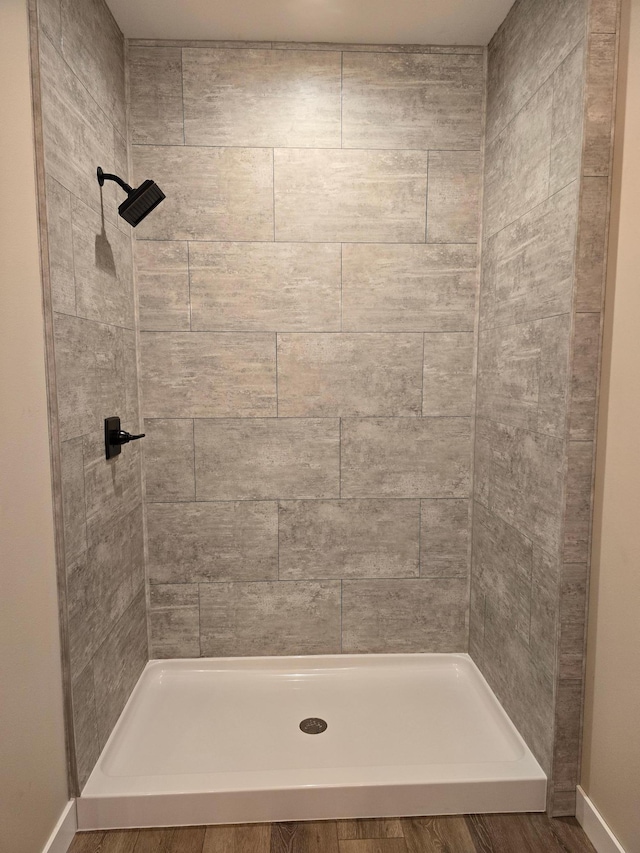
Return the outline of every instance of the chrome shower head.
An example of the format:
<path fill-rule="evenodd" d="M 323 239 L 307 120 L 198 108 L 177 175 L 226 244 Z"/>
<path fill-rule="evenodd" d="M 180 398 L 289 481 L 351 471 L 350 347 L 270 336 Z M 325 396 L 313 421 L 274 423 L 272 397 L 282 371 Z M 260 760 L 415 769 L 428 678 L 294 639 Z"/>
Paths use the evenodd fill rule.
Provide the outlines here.
<path fill-rule="evenodd" d="M 138 188 L 132 188 L 116 175 L 103 172 L 102 168 L 98 166 L 97 175 L 99 185 L 103 186 L 105 180 L 112 180 L 128 193 L 128 198 L 119 205 L 118 211 L 120 216 L 135 228 L 166 196 L 154 181 L 146 180 Z"/>

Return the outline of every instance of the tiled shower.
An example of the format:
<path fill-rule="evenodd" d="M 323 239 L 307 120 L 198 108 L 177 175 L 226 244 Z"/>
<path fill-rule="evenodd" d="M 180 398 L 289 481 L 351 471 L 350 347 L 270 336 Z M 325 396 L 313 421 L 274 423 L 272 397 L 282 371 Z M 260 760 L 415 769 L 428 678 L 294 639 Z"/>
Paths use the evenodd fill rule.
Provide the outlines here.
<path fill-rule="evenodd" d="M 573 813 L 579 759 L 585 614 L 618 17 L 615 0 L 518 0 L 488 47 L 127 41 L 101 0 L 38 0 L 32 16 L 36 104 L 43 154 L 39 163 L 54 476 L 58 487 L 58 562 L 73 785 L 82 788 L 148 658 L 469 651 L 550 779 L 549 806 L 554 814 Z M 152 176 L 167 199 L 134 232 L 117 217 L 118 189 L 94 180 L 98 165 L 136 183 Z M 103 419 L 114 414 L 146 437 L 109 464 L 104 460 Z"/>

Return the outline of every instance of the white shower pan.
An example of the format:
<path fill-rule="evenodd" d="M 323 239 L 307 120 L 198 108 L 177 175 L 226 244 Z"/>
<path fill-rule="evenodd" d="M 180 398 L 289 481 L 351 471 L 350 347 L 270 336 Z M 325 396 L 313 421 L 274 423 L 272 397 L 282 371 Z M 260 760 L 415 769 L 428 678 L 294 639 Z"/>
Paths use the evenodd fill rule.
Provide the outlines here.
<path fill-rule="evenodd" d="M 79 799 L 78 816 L 80 829 L 96 829 L 157 826 L 545 810 L 546 776 L 468 655 L 460 654 L 418 654 L 202 659 L 149 662 Z M 325 720 L 326 730 L 315 735 L 302 732 L 300 722 L 309 718 Z"/>

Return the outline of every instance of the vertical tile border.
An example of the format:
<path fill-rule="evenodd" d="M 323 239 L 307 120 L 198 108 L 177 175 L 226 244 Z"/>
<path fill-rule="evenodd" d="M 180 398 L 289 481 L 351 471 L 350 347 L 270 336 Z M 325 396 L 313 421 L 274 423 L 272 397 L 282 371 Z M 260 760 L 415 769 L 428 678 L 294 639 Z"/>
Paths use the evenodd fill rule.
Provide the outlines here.
<path fill-rule="evenodd" d="M 566 471 L 563 524 L 565 530 L 575 525 L 577 508 L 566 485 L 575 480 L 580 454 L 572 453 L 571 424 L 580 416 L 597 425 L 601 378 L 602 338 L 612 180 L 612 170 L 621 0 L 615 0 L 615 32 L 602 37 L 595 29 L 607 0 L 590 0 L 586 65 L 583 153 L 580 183 L 580 198 L 578 220 L 578 246 L 582 235 L 602 246 L 602 261 L 599 292 L 594 289 L 589 264 L 580 265 L 577 252 L 574 278 L 572 319 L 571 368 L 573 382 L 579 369 L 578 354 L 588 354 L 595 369 L 596 392 L 593 401 L 583 401 L 578 412 L 579 401 L 571 399 L 566 437 Z M 588 505 L 588 541 L 586 575 L 581 595 L 585 596 L 584 603 L 579 604 L 582 614 L 575 613 L 575 588 L 572 573 L 575 567 L 570 563 L 563 563 L 560 579 L 558 609 L 559 619 L 556 658 L 553 769 L 548 791 L 548 814 L 557 817 L 575 814 L 576 788 L 581 764 L 584 699 L 586 630 L 592 536 L 596 441 L 592 441 L 589 493 L 584 497 Z M 589 183 L 594 171 L 591 161 L 594 144 L 604 156 L 602 162 L 606 165 L 596 173 L 606 179 L 606 215 L 594 223 Z M 591 288 L 594 304 L 587 306 L 599 312 L 598 336 L 588 336 L 588 324 L 581 322 L 581 296 Z M 595 104 L 604 108 L 606 121 L 592 121 L 589 114 Z M 565 654 L 570 642 L 572 650 L 578 648 L 580 656 L 572 655 L 572 667 L 565 666 Z M 604 52 L 604 68 L 609 68 L 609 76 L 602 73 Z M 584 435 L 584 444 L 590 444 L 590 435 Z M 574 698 L 569 702 L 562 701 L 568 694 Z"/>

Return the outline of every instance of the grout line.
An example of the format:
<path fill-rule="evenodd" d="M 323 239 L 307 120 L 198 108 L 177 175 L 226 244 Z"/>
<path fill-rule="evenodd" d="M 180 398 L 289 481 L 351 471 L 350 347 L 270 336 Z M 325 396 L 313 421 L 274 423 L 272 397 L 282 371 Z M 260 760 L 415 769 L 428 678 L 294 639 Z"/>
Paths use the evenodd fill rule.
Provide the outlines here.
<path fill-rule="evenodd" d="M 423 147 L 405 148 L 347 146 L 318 146 L 256 145 L 188 144 L 135 142 L 131 145 L 131 149 L 156 148 L 178 148 L 182 149 L 190 148 L 237 151 L 241 150 L 258 151 L 279 150 L 307 152 L 311 154 L 328 151 L 346 151 L 366 153 L 371 152 L 401 153 L 410 152 L 421 152 L 426 154 L 430 151 L 445 153 L 465 153 L 472 152 L 481 153 L 481 148 L 476 146 L 463 148 L 427 148 Z"/>
<path fill-rule="evenodd" d="M 280 245 L 337 245 L 341 243 L 348 245 L 378 245 L 399 247 L 404 246 L 426 246 L 423 240 L 414 241 L 374 240 L 353 240 L 336 239 L 332 240 L 275 240 Z M 274 239 L 232 240 L 209 238 L 177 237 L 172 241 L 168 241 L 164 238 L 153 238 L 149 237 L 144 239 L 137 239 L 137 242 L 155 243 L 160 242 L 184 242 L 188 239 L 190 243 L 220 244 L 272 244 Z M 426 244 L 430 247 L 444 246 L 476 246 L 478 241 L 439 241 Z M 475 266 L 467 269 L 473 271 Z"/>

